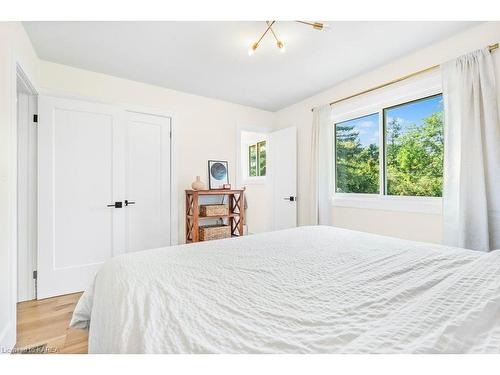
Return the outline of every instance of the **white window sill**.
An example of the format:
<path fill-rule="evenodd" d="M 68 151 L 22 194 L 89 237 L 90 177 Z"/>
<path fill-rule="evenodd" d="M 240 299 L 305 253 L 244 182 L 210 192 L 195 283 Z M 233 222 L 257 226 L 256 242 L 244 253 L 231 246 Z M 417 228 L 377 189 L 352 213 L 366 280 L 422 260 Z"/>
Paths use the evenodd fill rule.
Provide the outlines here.
<path fill-rule="evenodd" d="M 252 185 L 265 184 L 266 182 L 266 177 L 264 176 L 260 176 L 258 177 L 248 177 L 243 180 L 243 185 Z"/>
<path fill-rule="evenodd" d="M 348 207 L 366 209 L 383 210 L 405 212 L 429 214 L 437 215 L 442 214 L 442 198 L 432 197 L 413 197 L 391 196 L 360 194 L 334 194 L 331 200 L 332 206 L 341 207 Z"/>

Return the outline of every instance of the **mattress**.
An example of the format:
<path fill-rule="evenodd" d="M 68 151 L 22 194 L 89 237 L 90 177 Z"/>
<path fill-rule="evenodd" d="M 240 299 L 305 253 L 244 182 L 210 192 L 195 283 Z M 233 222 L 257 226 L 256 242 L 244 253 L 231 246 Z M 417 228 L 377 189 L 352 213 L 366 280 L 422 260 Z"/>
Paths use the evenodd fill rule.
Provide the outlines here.
<path fill-rule="evenodd" d="M 500 251 L 483 253 L 431 244 L 414 242 L 324 226 L 311 226 L 243 237 L 149 250 L 115 257 L 104 264 L 78 303 L 71 322 L 72 328 L 89 328 L 89 353 L 500 353 Z"/>

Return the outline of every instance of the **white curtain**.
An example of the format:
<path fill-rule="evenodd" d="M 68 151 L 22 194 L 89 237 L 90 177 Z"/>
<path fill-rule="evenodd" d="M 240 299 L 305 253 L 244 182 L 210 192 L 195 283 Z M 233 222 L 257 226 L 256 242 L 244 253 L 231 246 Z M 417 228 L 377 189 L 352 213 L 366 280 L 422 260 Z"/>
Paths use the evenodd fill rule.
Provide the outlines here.
<path fill-rule="evenodd" d="M 330 201 L 330 185 L 332 169 L 331 163 L 332 147 L 331 106 L 327 104 L 313 109 L 313 118 L 311 140 L 310 179 L 309 224 L 316 225 L 329 225 L 331 216 Z"/>
<path fill-rule="evenodd" d="M 443 210 L 443 241 L 448 245 L 483 251 L 488 251 L 500 248 L 500 130 L 493 61 L 488 48 L 467 54 L 442 66 L 445 116 L 445 148 Z"/>

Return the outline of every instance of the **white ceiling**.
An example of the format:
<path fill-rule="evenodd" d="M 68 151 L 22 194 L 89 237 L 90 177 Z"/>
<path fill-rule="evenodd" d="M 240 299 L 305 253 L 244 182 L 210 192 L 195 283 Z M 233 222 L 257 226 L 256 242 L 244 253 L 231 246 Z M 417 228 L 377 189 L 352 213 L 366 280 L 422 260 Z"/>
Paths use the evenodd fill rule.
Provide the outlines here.
<path fill-rule="evenodd" d="M 265 22 L 23 22 L 24 26 L 40 58 L 46 60 L 173 89 L 273 111 L 278 110 L 324 90 L 346 79 L 364 72 L 477 24 L 470 22 L 329 22 L 330 32 L 321 32 L 294 22 L 279 22 L 273 27 L 286 46 L 286 53 L 280 53 L 271 35 L 267 35 L 254 55 L 248 56 L 247 51 L 249 46 L 265 29 Z"/>

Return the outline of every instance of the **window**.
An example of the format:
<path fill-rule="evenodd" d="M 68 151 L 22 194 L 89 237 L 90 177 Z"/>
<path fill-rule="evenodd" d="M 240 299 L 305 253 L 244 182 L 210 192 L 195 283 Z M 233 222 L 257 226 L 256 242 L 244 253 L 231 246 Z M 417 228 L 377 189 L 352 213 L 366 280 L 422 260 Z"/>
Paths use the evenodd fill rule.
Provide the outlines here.
<path fill-rule="evenodd" d="M 390 107 L 381 108 L 378 112 L 334 124 L 335 150 L 335 193 L 379 194 L 394 196 L 442 197 L 444 140 L 443 136 L 443 117 L 442 94 L 432 96 Z M 383 144 L 379 145 L 382 138 Z"/>
<path fill-rule="evenodd" d="M 258 166 L 258 175 L 261 176 L 265 176 L 266 174 L 266 141 L 262 141 L 262 142 L 257 143 Z"/>
<path fill-rule="evenodd" d="M 443 117 L 442 94 L 389 108 L 384 110 L 386 177 L 386 194 L 391 195 L 442 197 L 444 144 L 443 133 Z"/>
<path fill-rule="evenodd" d="M 260 131 L 250 131 L 242 130 L 240 134 L 239 157 L 239 167 L 237 170 L 237 178 L 238 184 L 249 185 L 266 183 L 267 165 L 268 129 L 263 129 Z"/>
<path fill-rule="evenodd" d="M 372 114 L 370 115 L 350 120 L 335 124 L 336 156 L 336 193 L 366 193 L 368 194 L 379 193 L 379 114 Z"/>
<path fill-rule="evenodd" d="M 248 149 L 249 149 L 249 176 L 252 177 L 256 177 L 257 175 L 257 145 L 250 145 Z"/>
<path fill-rule="evenodd" d="M 264 176 L 266 175 L 266 141 L 261 141 L 251 145 L 248 148 L 249 162 L 248 169 L 249 173 L 249 177 L 253 177 Z"/>

